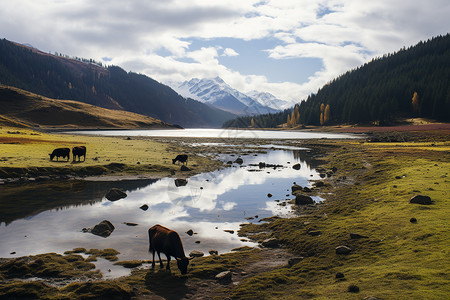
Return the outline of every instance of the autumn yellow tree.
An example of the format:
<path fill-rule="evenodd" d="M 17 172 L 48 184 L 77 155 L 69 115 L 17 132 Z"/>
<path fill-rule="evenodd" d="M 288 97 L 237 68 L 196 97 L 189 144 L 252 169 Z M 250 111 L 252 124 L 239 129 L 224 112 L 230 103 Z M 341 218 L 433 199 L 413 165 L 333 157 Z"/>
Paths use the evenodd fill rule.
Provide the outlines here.
<path fill-rule="evenodd" d="M 323 120 L 325 125 L 326 124 L 330 121 L 330 106 L 331 105 L 327 104 L 324 111 L 324 115 Z"/>
<path fill-rule="evenodd" d="M 254 128 L 255 128 L 255 122 L 253 118 L 251 118 L 251 127 Z"/>
<path fill-rule="evenodd" d="M 287 123 L 286 121 L 287 127 L 289 127 L 291 126 L 291 119 L 289 113 L 287 116 Z"/>
<path fill-rule="evenodd" d="M 291 119 L 291 123 L 293 127 L 294 126 L 298 124 L 299 124 L 300 116 L 299 110 L 299 106 L 297 105 L 296 105 L 292 113 Z"/>
<path fill-rule="evenodd" d="M 325 107 L 323 103 L 322 103 L 320 107 L 320 125 L 324 125 L 324 113 Z"/>
<path fill-rule="evenodd" d="M 412 104 L 414 112 L 417 113 L 419 110 L 419 100 L 418 93 L 416 92 L 414 92 L 412 100 Z"/>

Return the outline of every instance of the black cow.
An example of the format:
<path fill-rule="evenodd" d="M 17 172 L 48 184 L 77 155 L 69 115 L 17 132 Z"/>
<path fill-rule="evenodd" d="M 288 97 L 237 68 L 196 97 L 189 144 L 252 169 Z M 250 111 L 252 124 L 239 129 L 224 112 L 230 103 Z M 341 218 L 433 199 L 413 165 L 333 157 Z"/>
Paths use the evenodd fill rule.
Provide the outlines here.
<path fill-rule="evenodd" d="M 158 224 L 159 225 L 155 225 L 148 230 L 149 238 L 149 252 L 152 252 L 153 256 L 152 269 L 156 268 L 155 267 L 155 251 L 157 252 L 159 259 L 160 263 L 160 267 L 163 268 L 163 263 L 160 256 L 161 252 L 165 254 L 167 258 L 167 264 L 166 269 L 170 271 L 170 264 L 171 256 L 176 258 L 178 267 L 182 274 L 187 274 L 187 268 L 190 259 L 185 256 L 184 249 L 180 238 L 177 232 L 165 227 Z"/>
<path fill-rule="evenodd" d="M 184 155 L 177 155 L 175 159 L 172 159 L 174 165 L 177 161 L 178 161 L 182 163 L 182 164 L 185 163 L 186 163 L 187 166 L 188 155 L 182 154 Z"/>
<path fill-rule="evenodd" d="M 57 148 L 56 150 L 55 148 L 51 154 L 49 154 L 50 158 L 50 160 L 54 160 L 53 159 L 56 155 L 57 160 L 57 162 L 59 157 L 66 158 L 67 156 L 67 161 L 69 160 L 70 152 L 70 148 Z"/>
<path fill-rule="evenodd" d="M 82 155 L 84 157 L 83 161 L 85 161 L 86 155 L 86 147 L 84 146 L 77 146 L 72 148 L 73 160 L 74 162 L 76 158 L 78 155 L 78 161 L 80 161 Z"/>

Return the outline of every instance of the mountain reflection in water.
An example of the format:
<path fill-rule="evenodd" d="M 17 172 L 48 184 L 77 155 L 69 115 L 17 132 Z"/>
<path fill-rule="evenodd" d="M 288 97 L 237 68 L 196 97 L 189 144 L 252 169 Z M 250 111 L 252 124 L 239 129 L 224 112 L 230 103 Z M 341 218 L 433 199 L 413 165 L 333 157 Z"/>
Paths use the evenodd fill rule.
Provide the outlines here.
<path fill-rule="evenodd" d="M 187 179 L 187 185 L 177 187 L 173 178 L 164 178 L 160 180 L 146 180 L 107 182 L 82 182 L 72 181 L 53 184 L 8 188 L 7 193 L 0 195 L 1 211 L 0 220 L 8 225 L 0 225 L 0 233 L 2 240 L 0 247 L 0 257 L 20 256 L 48 252 L 63 252 L 77 247 L 105 249 L 113 248 L 121 252 L 120 260 L 149 259 L 147 229 L 155 224 L 161 224 L 179 232 L 187 254 L 192 250 L 200 250 L 207 254 L 209 250 L 214 249 L 222 253 L 243 245 L 255 245 L 249 242 L 242 242 L 236 233 L 241 223 L 248 222 L 248 218 L 259 216 L 251 222 L 274 215 L 287 216 L 293 214 L 290 205 L 280 206 L 275 200 L 291 199 L 290 188 L 294 181 L 303 186 L 310 186 L 308 179 L 319 179 L 318 173 L 307 162 L 310 156 L 306 150 L 268 150 L 267 154 L 250 154 L 240 156 L 244 161 L 243 165 L 234 164 L 230 167 L 212 172 L 200 174 Z M 82 228 L 94 226 L 103 220 L 109 220 L 116 228 L 108 238 L 81 232 Z M 128 194 L 126 198 L 113 202 L 107 200 L 103 197 L 111 187 L 121 188 Z M 273 168 L 258 168 L 258 162 L 284 166 Z M 235 160 L 237 156 L 219 155 L 223 161 Z M 296 163 L 302 164 L 300 170 L 293 170 L 292 165 Z M 190 228 L 197 234 L 189 236 L 185 233 Z M 139 226 L 127 226 L 124 222 L 137 223 Z M 145 212 L 140 207 L 146 203 L 149 207 Z M 223 230 L 235 230 L 234 235 Z M 273 195 L 270 199 L 268 193 Z"/>

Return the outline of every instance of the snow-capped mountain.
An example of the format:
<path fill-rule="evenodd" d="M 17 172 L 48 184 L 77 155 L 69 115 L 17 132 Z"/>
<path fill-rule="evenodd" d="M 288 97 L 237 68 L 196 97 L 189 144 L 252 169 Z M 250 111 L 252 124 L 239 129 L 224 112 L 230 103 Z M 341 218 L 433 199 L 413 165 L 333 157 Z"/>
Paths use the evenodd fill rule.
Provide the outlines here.
<path fill-rule="evenodd" d="M 187 98 L 191 98 L 221 109 L 240 115 L 252 115 L 270 113 L 275 113 L 280 109 L 275 109 L 270 105 L 266 105 L 264 101 L 257 98 L 251 97 L 234 89 L 226 83 L 219 77 L 214 77 L 216 78 L 204 79 L 193 78 L 180 84 L 168 84 L 181 95 Z M 267 104 L 270 101 L 266 101 Z M 272 95 L 273 98 L 276 98 Z"/>
<path fill-rule="evenodd" d="M 294 106 L 294 104 L 285 100 L 280 99 L 276 97 L 272 94 L 267 92 L 262 92 L 254 90 L 247 93 L 246 94 L 246 95 L 252 98 L 256 101 L 260 103 L 262 105 L 270 107 L 276 110 L 281 110 L 289 108 L 293 106 Z"/>

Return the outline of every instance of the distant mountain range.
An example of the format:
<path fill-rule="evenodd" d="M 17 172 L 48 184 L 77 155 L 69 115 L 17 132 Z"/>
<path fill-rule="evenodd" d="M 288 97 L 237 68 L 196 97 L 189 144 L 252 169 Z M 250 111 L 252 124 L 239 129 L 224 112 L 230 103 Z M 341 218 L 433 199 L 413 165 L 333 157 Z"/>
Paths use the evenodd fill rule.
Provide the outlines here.
<path fill-rule="evenodd" d="M 105 108 L 130 111 L 159 119 L 167 123 L 179 125 L 183 127 L 220 127 L 226 120 L 233 119 L 236 115 L 229 112 L 212 107 L 196 100 L 184 98 L 170 88 L 144 75 L 124 71 L 121 67 L 112 66 L 105 68 L 91 60 L 83 59 L 74 59 L 59 55 L 54 55 L 42 52 L 32 47 L 19 44 L 0 38 L 0 83 L 9 86 L 15 87 L 50 98 L 59 99 L 75 100 Z"/>
<path fill-rule="evenodd" d="M 239 115 L 254 115 L 271 113 L 275 113 L 292 105 L 288 102 L 277 98 L 271 94 L 255 91 L 245 94 L 233 88 L 226 83 L 219 77 L 204 79 L 193 78 L 193 79 L 179 83 L 169 83 L 170 86 L 181 95 L 187 98 L 191 98 L 202 102 L 217 108 Z"/>

